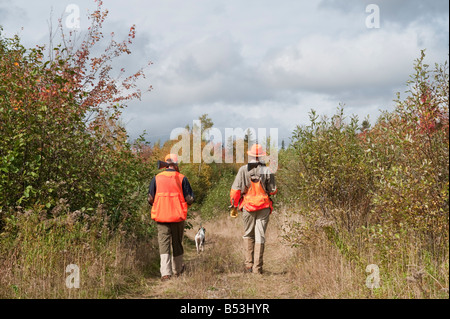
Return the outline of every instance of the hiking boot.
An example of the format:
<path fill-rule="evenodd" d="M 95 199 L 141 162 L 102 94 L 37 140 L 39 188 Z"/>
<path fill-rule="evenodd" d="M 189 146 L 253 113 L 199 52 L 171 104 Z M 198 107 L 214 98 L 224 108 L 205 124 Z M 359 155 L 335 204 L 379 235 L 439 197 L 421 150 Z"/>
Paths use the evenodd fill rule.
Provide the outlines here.
<path fill-rule="evenodd" d="M 252 267 L 245 267 L 244 269 L 244 273 L 248 274 L 246 273 L 252 273 L 253 269 L 252 271 Z"/>
<path fill-rule="evenodd" d="M 185 265 L 183 262 L 183 255 L 178 255 L 180 256 L 172 257 L 172 273 L 177 277 L 183 273 L 185 269 Z"/>
<path fill-rule="evenodd" d="M 263 272 L 262 268 L 258 268 L 251 271 L 255 274 L 259 274 L 262 275 L 263 273 Z"/>
<path fill-rule="evenodd" d="M 244 238 L 244 242 L 245 260 L 245 266 L 247 269 L 250 268 L 250 271 L 253 266 L 254 260 L 254 254 L 255 240 L 252 238 Z"/>
<path fill-rule="evenodd" d="M 255 258 L 253 269 L 253 273 L 258 274 L 262 274 L 263 262 L 263 258 L 265 245 L 260 243 L 256 243 L 255 246 L 255 255 L 254 260 Z"/>
<path fill-rule="evenodd" d="M 177 277 L 181 276 L 184 272 L 186 267 L 185 264 L 182 264 L 181 269 L 179 273 L 175 274 L 175 277 Z"/>
<path fill-rule="evenodd" d="M 161 281 L 163 282 L 167 281 L 171 279 L 171 276 L 170 275 L 166 275 L 161 277 Z"/>

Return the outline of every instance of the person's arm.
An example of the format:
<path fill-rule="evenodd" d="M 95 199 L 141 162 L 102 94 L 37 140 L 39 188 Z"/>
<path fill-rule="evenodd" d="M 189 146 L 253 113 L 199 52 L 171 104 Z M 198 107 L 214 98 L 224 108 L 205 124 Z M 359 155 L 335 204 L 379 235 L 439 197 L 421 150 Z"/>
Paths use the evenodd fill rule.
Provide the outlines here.
<path fill-rule="evenodd" d="M 237 207 L 239 206 L 239 202 L 241 197 L 246 190 L 245 189 L 245 173 L 242 168 L 241 168 L 236 176 L 231 188 L 230 195 L 230 202 L 232 206 Z"/>
<path fill-rule="evenodd" d="M 267 180 L 266 187 L 268 195 L 270 195 L 271 196 L 276 194 L 278 190 L 276 186 L 275 175 L 276 174 L 271 173 L 270 172 L 269 177 Z"/>
<path fill-rule="evenodd" d="M 152 206 L 154 202 L 156 191 L 156 178 L 153 178 L 150 184 L 148 194 L 148 204 Z"/>
<path fill-rule="evenodd" d="M 183 194 L 186 202 L 189 206 L 193 204 L 194 200 L 194 194 L 190 184 L 187 178 L 185 177 L 184 176 L 182 183 Z"/>

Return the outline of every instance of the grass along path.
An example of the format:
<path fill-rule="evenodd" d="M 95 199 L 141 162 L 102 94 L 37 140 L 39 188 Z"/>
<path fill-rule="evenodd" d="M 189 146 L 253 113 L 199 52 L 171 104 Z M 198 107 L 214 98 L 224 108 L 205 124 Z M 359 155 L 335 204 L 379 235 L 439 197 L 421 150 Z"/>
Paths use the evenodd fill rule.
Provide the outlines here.
<path fill-rule="evenodd" d="M 295 250 L 282 242 L 281 231 L 283 220 L 275 211 L 271 217 L 266 235 L 266 243 L 264 271 L 263 275 L 243 274 L 244 251 L 242 238 L 243 228 L 241 218 L 232 219 L 227 216 L 214 220 L 202 223 L 206 230 L 205 251 L 197 255 L 194 238 L 200 224 L 200 219 L 196 217 L 193 222 L 194 228 L 186 231 L 184 243 L 186 271 L 183 275 L 162 283 L 157 275 L 147 278 L 145 284 L 136 292 L 127 298 L 181 299 L 192 299 L 217 298 L 221 299 L 246 298 L 304 298 L 305 296 L 292 279 L 291 266 Z"/>

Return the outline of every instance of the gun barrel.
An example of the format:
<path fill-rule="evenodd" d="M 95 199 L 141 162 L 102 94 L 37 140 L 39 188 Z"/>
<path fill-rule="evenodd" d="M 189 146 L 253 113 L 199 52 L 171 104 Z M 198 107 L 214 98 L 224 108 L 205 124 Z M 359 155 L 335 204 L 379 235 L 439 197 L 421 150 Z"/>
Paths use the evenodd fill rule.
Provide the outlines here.
<path fill-rule="evenodd" d="M 163 161 L 159 161 L 158 159 L 157 168 L 160 169 L 169 167 L 169 163 Z"/>

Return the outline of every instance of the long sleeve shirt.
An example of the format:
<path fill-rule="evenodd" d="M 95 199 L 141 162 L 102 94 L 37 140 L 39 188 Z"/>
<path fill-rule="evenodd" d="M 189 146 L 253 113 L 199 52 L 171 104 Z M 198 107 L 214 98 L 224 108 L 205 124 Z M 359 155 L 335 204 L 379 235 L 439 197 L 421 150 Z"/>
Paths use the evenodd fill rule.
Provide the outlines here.
<path fill-rule="evenodd" d="M 271 172 L 270 168 L 264 165 L 260 165 L 253 168 L 249 170 L 249 166 L 244 164 L 239 170 L 232 186 L 232 189 L 238 191 L 243 195 L 247 192 L 251 184 L 251 179 L 260 179 L 262 186 L 268 195 L 273 195 L 277 193 L 277 189 L 275 181 L 275 175 Z"/>

